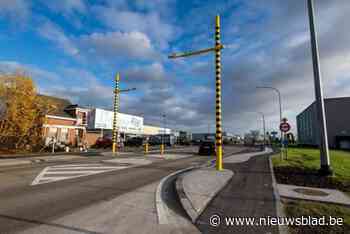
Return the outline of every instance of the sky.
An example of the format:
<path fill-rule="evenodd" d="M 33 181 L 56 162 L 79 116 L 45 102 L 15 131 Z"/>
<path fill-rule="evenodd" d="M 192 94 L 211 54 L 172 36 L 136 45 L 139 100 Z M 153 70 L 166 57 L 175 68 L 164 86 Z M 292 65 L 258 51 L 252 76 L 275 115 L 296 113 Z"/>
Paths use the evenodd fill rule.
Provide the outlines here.
<path fill-rule="evenodd" d="M 277 130 L 279 122 L 279 110 L 276 93 L 271 90 L 256 89 L 257 86 L 272 86 L 281 90 L 283 114 L 291 123 L 292 131 L 296 132 L 296 115 L 314 101 L 314 88 L 306 0 L 249 0 L 214 1 L 192 0 L 93 0 L 0 0 L 0 73 L 24 71 L 33 78 L 40 93 L 65 98 L 80 105 L 111 109 L 113 105 L 114 76 L 118 71 L 121 76 L 121 88 L 137 88 L 135 92 L 124 93 L 121 97 L 121 112 L 145 116 L 145 124 L 162 125 L 161 115 L 165 112 L 167 127 L 195 132 L 215 131 L 215 78 L 213 53 L 199 56 L 173 60 L 166 58 L 171 53 L 213 47 L 215 15 L 221 14 L 221 38 L 225 48 L 222 52 L 222 109 L 224 131 L 239 134 L 263 127 L 261 117 L 257 112 L 264 112 L 268 131 Z M 347 26 L 350 14 L 350 2 L 346 0 L 315 0 L 316 29 L 318 36 L 323 87 L 325 98 L 349 96 L 350 86 L 350 31 Z"/>

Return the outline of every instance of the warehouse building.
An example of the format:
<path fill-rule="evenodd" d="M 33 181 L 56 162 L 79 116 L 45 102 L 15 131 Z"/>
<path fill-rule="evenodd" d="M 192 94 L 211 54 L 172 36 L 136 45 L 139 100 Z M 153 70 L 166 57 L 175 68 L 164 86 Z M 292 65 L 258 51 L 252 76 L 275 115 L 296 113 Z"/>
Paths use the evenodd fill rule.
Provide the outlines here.
<path fill-rule="evenodd" d="M 350 118 L 350 97 L 342 97 L 340 98 L 330 98 L 324 99 L 326 116 L 326 120 L 328 140 L 330 148 L 346 149 L 350 149 L 350 126 L 349 122 Z M 319 127 L 317 119 L 316 103 L 314 102 L 309 106 L 297 116 L 297 122 L 298 140 L 299 144 L 311 146 L 319 146 Z"/>

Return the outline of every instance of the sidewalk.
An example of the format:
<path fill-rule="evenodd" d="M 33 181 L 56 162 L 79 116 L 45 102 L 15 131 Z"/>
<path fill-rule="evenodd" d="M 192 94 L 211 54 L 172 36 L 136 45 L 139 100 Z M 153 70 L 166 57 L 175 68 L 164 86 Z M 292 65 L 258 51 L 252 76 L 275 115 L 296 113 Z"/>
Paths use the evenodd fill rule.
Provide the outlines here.
<path fill-rule="evenodd" d="M 333 189 L 316 188 L 310 187 L 305 187 L 292 185 L 278 184 L 277 185 L 278 191 L 281 197 L 294 199 L 314 201 L 321 202 L 350 206 L 350 197 L 343 193 L 343 192 Z"/>
<path fill-rule="evenodd" d="M 86 156 L 72 154 L 71 152 L 71 154 L 61 155 L 54 155 L 56 156 L 50 155 L 46 156 L 28 157 L 23 158 L 5 159 L 0 159 L 0 167 L 27 165 L 30 164 L 46 162 L 59 162 L 72 160 L 77 159 L 86 158 Z"/>
<path fill-rule="evenodd" d="M 234 174 L 232 178 L 228 183 L 210 202 L 204 211 L 199 217 L 195 223 L 199 230 L 205 233 L 280 233 L 278 226 L 250 226 L 246 225 L 236 226 L 216 225 L 212 223 L 212 216 L 222 220 L 226 217 L 276 217 L 278 212 L 277 209 L 277 201 L 274 192 L 272 176 L 269 161 L 269 154 L 273 152 L 270 148 L 262 152 L 241 154 L 234 155 L 223 159 L 224 162 L 223 167 L 228 170 L 231 170 Z"/>

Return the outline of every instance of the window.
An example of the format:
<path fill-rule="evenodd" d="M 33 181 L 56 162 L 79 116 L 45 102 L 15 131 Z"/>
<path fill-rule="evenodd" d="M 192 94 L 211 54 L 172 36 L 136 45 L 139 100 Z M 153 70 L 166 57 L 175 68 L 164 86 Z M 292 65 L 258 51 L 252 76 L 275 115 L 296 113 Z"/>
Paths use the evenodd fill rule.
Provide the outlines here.
<path fill-rule="evenodd" d="M 49 127 L 48 131 L 48 135 L 46 136 L 51 137 L 57 137 L 57 128 L 51 127 Z"/>
<path fill-rule="evenodd" d="M 60 136 L 59 140 L 62 142 L 66 142 L 64 143 L 68 142 L 68 129 L 66 128 L 61 128 Z"/>

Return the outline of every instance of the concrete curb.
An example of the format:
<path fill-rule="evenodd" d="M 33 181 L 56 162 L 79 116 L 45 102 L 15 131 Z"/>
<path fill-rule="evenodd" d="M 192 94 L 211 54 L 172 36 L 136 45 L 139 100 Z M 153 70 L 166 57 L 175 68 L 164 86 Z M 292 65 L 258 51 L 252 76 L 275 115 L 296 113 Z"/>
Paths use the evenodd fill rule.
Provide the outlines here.
<path fill-rule="evenodd" d="M 275 203 L 276 205 L 275 210 L 276 208 L 276 213 L 277 217 L 286 217 L 285 212 L 284 214 L 283 206 L 279 193 L 278 194 L 277 184 L 274 171 L 271 157 L 274 154 L 272 153 L 269 157 L 269 165 L 271 173 L 272 179 L 272 185 Z M 289 233 L 288 228 L 287 226 L 278 225 L 279 233 L 282 234 L 287 234 Z"/>
<path fill-rule="evenodd" d="M 176 180 L 176 191 L 180 200 L 182 206 L 191 219 L 192 223 L 196 223 L 195 222 L 199 215 L 194 208 L 192 204 L 186 195 L 186 194 L 183 187 L 183 176 L 179 176 Z"/>
<path fill-rule="evenodd" d="M 210 194 L 210 198 L 204 206 L 203 205 L 199 211 L 196 211 L 195 207 L 194 206 L 184 190 L 183 179 L 184 174 L 189 173 L 187 172 L 177 178 L 176 181 L 176 190 L 178 194 L 181 203 L 186 212 L 189 216 L 191 219 L 192 223 L 195 223 L 199 217 L 210 203 L 225 186 L 229 183 L 232 178 L 234 174 L 232 173 L 231 177 L 225 181 L 225 183 L 219 188 L 214 192 Z"/>
<path fill-rule="evenodd" d="M 170 224 L 169 220 L 167 216 L 169 213 L 169 209 L 167 205 L 165 203 L 162 197 L 162 192 L 164 191 L 164 187 L 170 179 L 171 179 L 181 174 L 192 170 L 198 167 L 192 166 L 194 167 L 190 167 L 180 170 L 176 171 L 163 178 L 158 185 L 156 190 L 155 199 L 156 208 L 158 221 L 159 224 Z"/>

